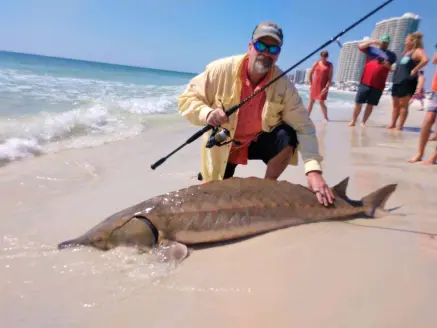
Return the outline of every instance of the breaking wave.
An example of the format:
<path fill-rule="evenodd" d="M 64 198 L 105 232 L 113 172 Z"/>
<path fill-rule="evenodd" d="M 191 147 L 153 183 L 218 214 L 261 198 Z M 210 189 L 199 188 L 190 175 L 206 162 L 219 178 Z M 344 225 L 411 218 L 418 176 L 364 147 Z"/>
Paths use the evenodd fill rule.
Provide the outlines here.
<path fill-rule="evenodd" d="M 108 142 L 132 137 L 139 134 L 145 129 L 148 117 L 152 114 L 172 113 L 176 111 L 178 94 L 183 90 L 184 85 L 160 85 L 125 83 L 116 81 L 111 81 L 40 75 L 25 71 L 10 69 L 0 69 L 0 96 L 2 100 L 0 107 L 0 164 L 57 150 L 94 146 Z"/>

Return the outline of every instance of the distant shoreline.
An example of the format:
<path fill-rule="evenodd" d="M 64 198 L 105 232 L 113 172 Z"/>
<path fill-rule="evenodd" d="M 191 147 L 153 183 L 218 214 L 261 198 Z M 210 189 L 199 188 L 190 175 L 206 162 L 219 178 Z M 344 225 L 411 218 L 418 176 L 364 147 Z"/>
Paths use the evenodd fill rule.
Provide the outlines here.
<path fill-rule="evenodd" d="M 28 53 L 6 50 L 0 50 L 0 53 L 6 53 L 19 55 L 30 56 L 38 56 L 58 60 L 75 61 L 87 63 L 100 64 L 114 66 L 131 68 L 136 69 L 145 69 L 153 71 L 167 72 L 174 73 L 190 75 L 194 76 L 199 73 L 187 72 L 156 68 L 147 67 L 143 66 L 139 66 L 124 64 L 113 63 L 109 62 L 105 62 L 89 60 L 74 58 L 63 57 L 48 55 L 33 53 Z"/>
<path fill-rule="evenodd" d="M 356 91 L 352 91 L 346 90 L 338 89 L 333 86 L 332 85 L 329 89 L 330 92 L 344 93 L 348 94 L 352 94 L 356 93 Z M 301 88 L 305 89 L 309 89 L 309 86 L 304 84 L 295 84 L 298 89 Z"/>

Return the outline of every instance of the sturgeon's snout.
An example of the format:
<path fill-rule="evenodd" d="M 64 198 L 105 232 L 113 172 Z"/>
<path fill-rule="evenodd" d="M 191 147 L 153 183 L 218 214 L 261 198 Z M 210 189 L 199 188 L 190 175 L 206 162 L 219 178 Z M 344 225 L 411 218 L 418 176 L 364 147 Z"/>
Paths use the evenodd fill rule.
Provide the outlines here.
<path fill-rule="evenodd" d="M 77 244 L 72 242 L 73 241 L 64 241 L 66 242 L 59 243 L 57 247 L 59 250 L 72 247 L 78 246 Z"/>
<path fill-rule="evenodd" d="M 85 242 L 82 240 L 78 238 L 76 239 L 68 240 L 58 244 L 58 249 L 60 250 L 68 248 L 72 248 L 82 246 L 88 245 L 90 244 L 89 242 Z"/>

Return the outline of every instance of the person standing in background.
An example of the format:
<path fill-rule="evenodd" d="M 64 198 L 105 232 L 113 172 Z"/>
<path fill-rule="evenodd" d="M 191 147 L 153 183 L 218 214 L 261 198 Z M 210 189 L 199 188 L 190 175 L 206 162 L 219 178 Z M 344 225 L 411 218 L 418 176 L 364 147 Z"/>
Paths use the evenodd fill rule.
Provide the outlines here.
<path fill-rule="evenodd" d="M 407 161 L 411 163 L 421 161 L 425 151 L 425 149 L 432 126 L 436 120 L 437 112 L 437 67 L 436 69 L 432 83 L 432 94 L 427 107 L 427 112 L 422 125 L 419 142 L 419 149 L 417 154 Z M 427 160 L 423 161 L 423 164 L 432 164 L 436 162 L 437 158 L 437 149 Z M 435 64 L 437 64 L 437 51 L 436 51 L 431 61 Z"/>
<path fill-rule="evenodd" d="M 323 114 L 324 119 L 324 123 L 329 122 L 327 111 L 327 107 L 325 101 L 327 98 L 330 85 L 331 85 L 333 73 L 333 64 L 327 60 L 329 55 L 327 51 L 323 50 L 320 54 L 320 59 L 314 63 L 311 70 L 309 74 L 310 90 L 310 98 L 308 108 L 308 116 L 310 116 L 315 101 L 318 100 Z"/>
<path fill-rule="evenodd" d="M 419 100 L 421 104 L 421 109 L 420 107 L 419 111 L 423 111 L 424 109 L 424 102 L 423 100 L 425 96 L 425 91 L 424 87 L 425 83 L 424 71 L 422 69 L 420 72 L 419 70 L 418 82 L 416 90 L 414 95 L 411 97 L 410 102 L 409 104 L 413 103 L 414 100 Z"/>
<path fill-rule="evenodd" d="M 405 50 L 402 56 L 397 62 L 395 71 L 393 77 L 392 97 L 393 101 L 392 122 L 386 129 L 391 129 L 402 130 L 408 115 L 408 110 L 410 99 L 416 90 L 418 82 L 418 71 L 428 63 L 428 58 L 424 50 L 423 41 L 422 43 L 423 33 L 418 32 L 407 35 L 404 44 L 405 46 Z M 396 128 L 396 124 L 399 117 L 399 124 Z"/>
<path fill-rule="evenodd" d="M 388 49 L 390 42 L 390 37 L 388 34 L 384 34 L 377 40 L 364 41 L 358 45 L 359 50 L 366 54 L 366 62 L 362 74 L 359 87 L 355 99 L 355 106 L 351 122 L 350 121 L 349 126 L 355 126 L 358 117 L 361 111 L 362 105 L 366 103 L 366 107 L 362 122 L 362 126 L 366 126 L 365 125 L 372 112 L 374 106 L 378 105 L 381 96 L 384 90 L 387 78 L 392 66 L 396 61 L 396 55 Z"/>
<path fill-rule="evenodd" d="M 435 121 L 434 132 L 433 136 L 430 137 L 428 141 L 437 141 L 437 118 Z M 437 87 L 437 69 L 436 67 L 436 72 L 433 80 L 432 91 L 434 87 Z M 437 56 L 435 52 L 432 62 L 435 64 L 437 64 L 437 60 L 436 56 Z M 437 48 L 437 43 L 435 46 L 436 50 Z M 430 99 L 431 102 L 432 98 L 432 96 Z M 434 95 L 435 93 L 431 94 Z"/>

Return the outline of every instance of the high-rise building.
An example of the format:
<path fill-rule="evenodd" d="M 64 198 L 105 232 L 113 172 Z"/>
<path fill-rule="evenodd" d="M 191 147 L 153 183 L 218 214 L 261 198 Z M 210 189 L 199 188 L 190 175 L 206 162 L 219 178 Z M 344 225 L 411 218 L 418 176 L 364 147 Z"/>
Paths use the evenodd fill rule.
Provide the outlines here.
<path fill-rule="evenodd" d="M 364 66 L 365 60 L 365 54 L 358 49 L 359 43 L 369 39 L 366 37 L 360 40 L 345 42 L 342 47 L 340 53 L 335 78 L 335 82 L 359 82 L 361 77 L 362 70 Z"/>
<path fill-rule="evenodd" d="M 301 84 L 305 82 L 305 75 L 306 75 L 304 70 L 296 70 L 295 75 L 295 80 L 294 80 L 296 84 Z"/>
<path fill-rule="evenodd" d="M 393 51 L 399 58 L 404 50 L 404 42 L 407 35 L 417 31 L 419 26 L 420 20 L 419 16 L 412 13 L 406 13 L 401 17 L 396 17 L 383 20 L 377 23 L 375 28 L 372 33 L 372 38 L 377 39 L 386 32 L 391 36 L 391 41 L 389 46 L 389 50 Z"/>
<path fill-rule="evenodd" d="M 397 56 L 399 58 L 404 50 L 404 42 L 407 35 L 418 30 L 420 19 L 418 15 L 411 13 L 406 13 L 400 17 L 395 17 L 383 20 L 377 23 L 372 33 L 372 39 L 377 39 L 386 32 L 392 38 L 388 49 L 394 52 Z M 341 50 L 338 62 L 338 68 L 336 71 L 335 82 L 345 82 L 350 81 L 359 82 L 365 61 L 365 55 L 358 50 L 358 44 L 368 38 L 363 38 L 363 40 L 345 42 Z M 387 81 L 391 82 L 393 73 L 390 73 Z"/>
<path fill-rule="evenodd" d="M 389 34 L 391 38 L 389 49 L 395 53 L 398 59 L 401 56 L 404 50 L 404 42 L 407 35 L 417 31 L 419 26 L 420 20 L 419 16 L 412 13 L 406 13 L 401 17 L 396 17 L 383 20 L 377 23 L 375 29 L 373 30 L 372 37 L 373 39 L 377 39 L 385 33 Z M 387 79 L 388 82 L 391 82 L 393 74 L 391 71 Z"/>
<path fill-rule="evenodd" d="M 307 68 L 305 74 L 305 83 L 308 83 L 309 85 L 309 80 L 310 76 L 311 68 Z"/>

